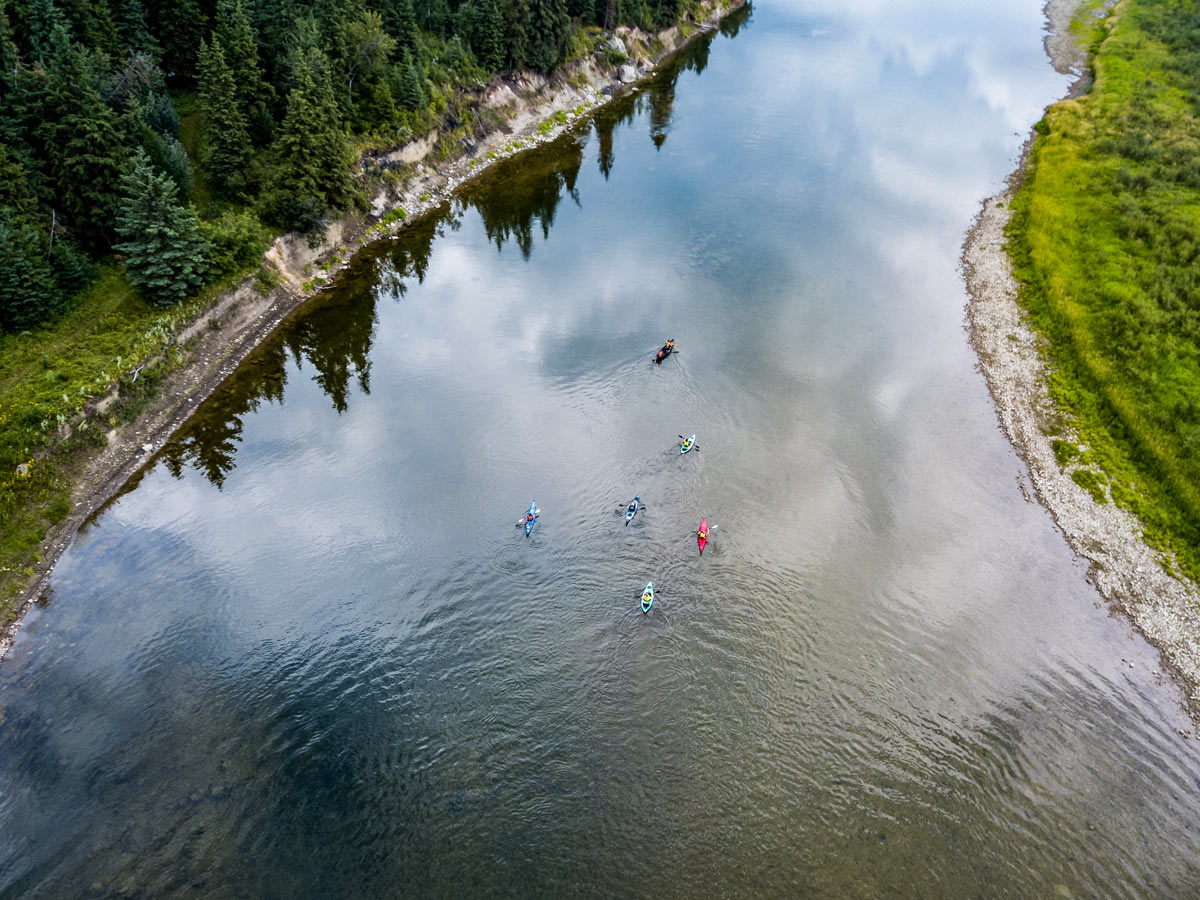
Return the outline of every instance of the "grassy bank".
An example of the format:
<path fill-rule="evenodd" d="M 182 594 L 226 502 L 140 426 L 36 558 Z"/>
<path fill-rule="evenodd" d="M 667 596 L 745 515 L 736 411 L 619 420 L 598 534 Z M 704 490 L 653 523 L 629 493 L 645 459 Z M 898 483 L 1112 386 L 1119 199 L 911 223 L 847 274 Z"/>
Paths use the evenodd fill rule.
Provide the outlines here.
<path fill-rule="evenodd" d="M 1022 291 L 1021 299 L 1038 330 L 1047 337 L 1051 393 L 1064 414 L 1063 433 L 1055 445 L 1059 462 L 1100 502 L 1115 502 L 1141 517 L 1150 544 L 1172 554 L 1184 574 L 1200 577 L 1200 5 L 1162 0 L 1123 0 L 1100 25 L 1092 14 L 1095 4 L 1086 5 L 1078 22 L 1091 41 L 1095 84 L 1086 96 L 1054 105 L 1039 124 L 1028 176 L 1014 199 L 1009 250 Z"/>
<path fill-rule="evenodd" d="M 104 429 L 132 420 L 175 362 L 175 334 L 242 276 L 236 273 L 220 280 L 183 305 L 166 310 L 146 303 L 133 288 L 118 265 L 104 266 L 95 282 L 73 303 L 72 310 L 51 324 L 25 333 L 0 335 L 0 523 L 0 615 L 12 619 L 17 598 L 39 560 L 38 547 L 48 529 L 66 516 L 76 468 L 105 443 Z M 119 387 L 115 400 L 98 409 L 98 403 L 111 394 L 114 383 Z M 91 415 L 72 428 L 86 410 Z"/>

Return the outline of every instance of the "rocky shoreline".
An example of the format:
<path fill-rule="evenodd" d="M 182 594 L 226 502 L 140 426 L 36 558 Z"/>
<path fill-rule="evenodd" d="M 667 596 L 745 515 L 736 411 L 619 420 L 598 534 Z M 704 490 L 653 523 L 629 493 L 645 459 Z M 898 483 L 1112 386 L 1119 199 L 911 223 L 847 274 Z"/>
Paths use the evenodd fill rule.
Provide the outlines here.
<path fill-rule="evenodd" d="M 1063 423 L 1048 391 L 1046 367 L 1040 348 L 1041 336 L 1033 331 L 1017 299 L 1019 288 L 1012 274 L 1004 239 L 1011 201 L 1028 166 L 1028 145 L 1004 192 L 986 200 L 963 245 L 962 264 L 970 300 L 966 311 L 970 334 L 1004 431 L 1027 464 L 1037 496 L 1051 514 L 1073 550 L 1089 563 L 1091 581 L 1113 610 L 1126 616 L 1161 654 L 1165 668 L 1171 671 L 1184 689 L 1190 713 L 1200 719 L 1200 589 L 1169 575 L 1160 561 L 1160 553 L 1146 545 L 1139 520 L 1113 503 L 1100 504 L 1071 478 L 1071 467 L 1058 465 L 1049 434 Z M 1078 75 L 1071 95 L 1079 95 L 1090 83 L 1085 53 L 1070 36 L 1070 22 L 1081 0 L 1050 0 L 1046 7 L 1048 30 L 1046 48 L 1057 71 Z"/>
<path fill-rule="evenodd" d="M 696 39 L 715 30 L 722 19 L 745 8 L 749 0 L 706 0 L 702 19 L 655 34 L 618 28 L 610 45 L 627 61 L 613 65 L 596 55 L 570 64 L 549 76 L 531 72 L 507 73 L 492 80 L 479 102 L 506 122 L 456 157 L 444 162 L 425 162 L 435 156 L 439 137 L 436 132 L 393 149 L 364 155 L 362 162 L 378 175 L 401 166 L 411 173 L 402 183 L 390 177 L 363 177 L 371 185 L 369 213 L 344 217 L 330 224 L 321 243 L 312 247 L 302 235 L 278 237 L 264 256 L 264 267 L 273 270 L 280 284 L 264 296 L 257 290 L 253 275 L 215 300 L 174 336 L 181 358 L 140 415 L 133 422 L 106 430 L 107 444 L 74 472 L 70 514 L 49 532 L 39 548 L 40 559 L 17 604 L 15 615 L 0 632 L 0 659 L 7 653 L 28 611 L 48 592 L 53 567 L 78 530 L 121 492 L 124 486 L 146 468 L 167 441 L 253 350 L 304 303 L 335 284 L 335 276 L 361 248 L 389 238 L 449 200 L 459 186 L 501 160 L 555 139 L 654 73 L 664 61 Z M 116 383 L 84 416 L 93 427 L 117 398 Z M 84 419 L 65 425 L 65 436 Z"/>

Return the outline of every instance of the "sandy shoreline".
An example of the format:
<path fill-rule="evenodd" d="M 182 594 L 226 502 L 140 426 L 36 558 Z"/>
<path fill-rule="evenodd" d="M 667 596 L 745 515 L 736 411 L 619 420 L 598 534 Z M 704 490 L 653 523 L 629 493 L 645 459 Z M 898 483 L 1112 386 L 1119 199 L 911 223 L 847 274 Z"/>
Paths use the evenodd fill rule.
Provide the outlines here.
<path fill-rule="evenodd" d="M 634 90 L 668 58 L 717 26 L 721 19 L 746 7 L 748 0 L 708 0 L 705 19 L 684 32 L 677 26 L 653 36 L 618 28 L 630 47 L 637 80 L 622 84 L 612 67 L 597 65 L 593 57 L 574 64 L 550 78 L 521 71 L 493 81 L 483 105 L 506 112 L 508 123 L 479 141 L 469 153 L 441 164 L 426 166 L 421 160 L 434 151 L 436 134 L 372 156 L 370 162 L 381 168 L 397 164 L 416 167 L 401 186 L 380 178 L 369 216 L 353 215 L 331 223 L 321 245 L 311 248 L 303 237 L 289 234 L 274 241 L 263 262 L 276 270 L 283 284 L 264 296 L 255 290 L 253 276 L 218 298 L 175 336 L 185 358 L 164 380 L 157 393 L 136 420 L 107 431 L 108 442 L 75 473 L 70 512 L 43 540 L 33 577 L 20 594 L 15 615 L 0 632 L 0 660 L 8 652 L 30 608 L 48 593 L 53 568 L 80 528 L 122 492 L 194 412 L 276 328 L 306 302 L 331 287 L 356 252 L 377 241 L 386 240 L 448 201 L 460 184 L 477 176 L 496 162 L 558 138 L 606 104 Z M 90 407 L 86 419 L 93 427 L 116 396 L 116 385 L 106 398 Z M 660 41 L 662 50 L 635 61 L 633 47 L 646 45 L 652 37 Z M 379 220 L 399 207 L 407 213 L 401 220 L 387 225 Z"/>
<path fill-rule="evenodd" d="M 1062 423 L 1048 392 L 1045 366 L 1039 351 L 1040 336 L 1034 332 L 1017 300 L 1018 286 L 1013 277 L 1005 247 L 1004 229 L 1009 220 L 1011 200 L 1029 163 L 1027 150 L 1004 192 L 987 200 L 963 244 L 962 264 L 970 300 L 966 311 L 971 336 L 1003 429 L 1027 465 L 1038 498 L 1049 511 L 1074 551 L 1089 562 L 1089 578 L 1113 611 L 1125 615 L 1161 654 L 1165 669 L 1171 671 L 1184 689 L 1192 716 L 1200 719 L 1200 590 L 1169 575 L 1159 561 L 1159 554 L 1145 544 L 1139 520 L 1113 503 L 1099 504 L 1071 478 L 1071 467 L 1060 468 L 1051 445 L 1050 428 Z M 1079 75 L 1072 96 L 1087 87 L 1086 56 L 1071 37 L 1068 25 L 1081 0 L 1050 0 L 1046 8 L 1049 32 L 1045 46 L 1057 71 Z M 1074 440 L 1068 429 L 1062 436 Z"/>

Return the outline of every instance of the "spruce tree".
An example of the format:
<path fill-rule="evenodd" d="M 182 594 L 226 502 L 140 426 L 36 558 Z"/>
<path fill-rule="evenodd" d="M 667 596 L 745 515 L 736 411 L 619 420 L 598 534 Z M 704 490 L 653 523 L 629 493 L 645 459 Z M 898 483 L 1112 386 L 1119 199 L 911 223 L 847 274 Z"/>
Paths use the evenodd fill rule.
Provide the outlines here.
<path fill-rule="evenodd" d="M 265 81 L 261 65 L 257 40 L 241 0 L 218 0 L 214 32 L 214 41 L 219 38 L 233 76 L 238 106 L 244 116 L 255 144 L 261 145 L 269 139 L 273 123 L 271 113 L 275 95 L 272 86 Z"/>
<path fill-rule="evenodd" d="M 526 60 L 526 64 L 542 71 L 548 71 L 560 61 L 570 25 L 570 20 L 566 10 L 565 0 L 531 0 L 531 20 L 530 37 Z"/>
<path fill-rule="evenodd" d="M 32 327 L 49 318 L 61 308 L 63 297 L 56 284 L 43 237 L 31 224 L 18 218 L 11 210 L 0 208 L 0 330 L 16 331 Z"/>
<path fill-rule="evenodd" d="M 11 157 L 5 144 L 0 141 L 0 208 L 10 211 L 20 218 L 29 218 L 36 213 L 36 199 L 29 185 L 26 169 L 16 160 Z"/>
<path fill-rule="evenodd" d="M 156 60 L 161 60 L 162 48 L 151 33 L 147 22 L 145 10 L 141 0 L 121 0 L 118 26 L 130 52 L 144 54 Z"/>
<path fill-rule="evenodd" d="M 245 119 L 238 102 L 238 90 L 219 38 L 214 34 L 211 46 L 201 40 L 199 52 L 200 72 L 199 76 L 206 168 L 216 181 L 227 190 L 239 190 L 244 184 L 244 171 L 251 152 L 251 146 Z"/>
<path fill-rule="evenodd" d="M 3 113 L 3 94 L 10 90 L 16 77 L 16 71 L 18 64 L 18 56 L 11 24 L 7 9 L 7 0 L 0 0 L 0 113 Z"/>
<path fill-rule="evenodd" d="M 340 126 L 340 114 L 329 82 L 328 61 L 319 50 L 306 52 L 298 64 L 297 83 L 288 96 L 287 111 L 274 146 L 278 162 L 275 183 L 268 206 L 271 217 L 279 224 L 306 230 L 316 227 L 327 206 L 343 201 L 350 192 L 351 152 Z"/>
<path fill-rule="evenodd" d="M 116 226 L 122 241 L 116 248 L 127 256 L 124 265 L 130 281 L 140 288 L 152 301 L 160 305 L 177 303 L 202 285 L 207 267 L 206 258 L 209 248 L 200 233 L 198 220 L 193 209 L 178 204 L 176 187 L 169 177 L 155 171 L 146 153 L 140 149 L 133 159 L 132 171 L 121 179 L 123 200 Z"/>
<path fill-rule="evenodd" d="M 410 53 L 404 53 L 400 65 L 400 72 L 401 76 L 399 100 L 402 106 L 409 110 L 421 110 L 425 108 L 428 102 L 424 91 L 424 80 Z"/>
<path fill-rule="evenodd" d="M 450 12 L 447 0 L 415 0 L 414 9 L 419 27 L 440 36 L 444 36 L 446 27 L 450 20 Z"/>
<path fill-rule="evenodd" d="M 34 133 L 40 157 L 45 160 L 45 183 L 53 193 L 47 199 L 58 211 L 58 220 L 77 235 L 82 243 L 94 249 L 105 248 L 119 201 L 115 189 L 127 160 L 127 153 L 117 128 L 115 113 L 101 100 L 87 53 L 80 48 L 68 46 L 63 60 L 55 60 L 48 68 L 40 112 L 41 120 Z"/>
<path fill-rule="evenodd" d="M 66 18 L 52 0 L 31 0 L 27 14 L 28 38 L 33 58 L 45 66 L 54 58 L 65 52 L 69 36 L 69 26 Z"/>
<path fill-rule="evenodd" d="M 498 71 L 504 66 L 506 45 L 505 46 L 504 12 L 501 0 L 482 0 L 479 23 L 472 46 L 477 57 L 484 68 L 490 72 Z"/>
<path fill-rule="evenodd" d="M 386 32 L 396 40 L 396 49 L 400 52 L 406 51 L 415 55 L 417 51 L 417 24 L 412 0 L 391 0 L 381 5 L 380 10 Z"/>
<path fill-rule="evenodd" d="M 508 68 L 520 68 L 526 65 L 530 40 L 531 17 L 530 0 L 504 0 L 506 62 Z"/>
<path fill-rule="evenodd" d="M 567 7 L 567 13 L 573 20 L 577 20 L 583 25 L 592 25 L 599 24 L 596 19 L 597 4 L 598 0 L 568 0 Z"/>
<path fill-rule="evenodd" d="M 65 17 L 72 23 L 72 36 L 91 51 L 100 50 L 115 60 L 124 54 L 125 46 L 106 0 L 61 0 Z"/>
<path fill-rule="evenodd" d="M 208 3 L 203 5 L 197 0 L 144 0 L 152 31 L 162 48 L 162 58 L 168 75 L 178 77 L 188 82 L 195 78 L 198 67 L 197 56 L 200 40 L 209 30 Z"/>
<path fill-rule="evenodd" d="M 346 61 L 347 104 L 352 104 L 354 87 L 358 81 L 370 78 L 382 71 L 397 42 L 385 31 L 381 16 L 376 12 L 364 11 L 358 18 L 346 24 L 344 29 L 348 54 Z"/>
<path fill-rule="evenodd" d="M 653 17 L 655 28 L 664 29 L 676 23 L 681 7 L 681 0 L 653 0 Z"/>

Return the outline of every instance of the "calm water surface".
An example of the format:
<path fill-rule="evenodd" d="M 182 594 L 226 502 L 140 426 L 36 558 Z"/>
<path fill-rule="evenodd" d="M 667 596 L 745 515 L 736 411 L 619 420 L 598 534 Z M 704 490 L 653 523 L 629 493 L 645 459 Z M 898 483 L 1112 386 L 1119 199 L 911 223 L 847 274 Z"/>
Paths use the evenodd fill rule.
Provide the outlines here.
<path fill-rule="evenodd" d="M 34 612 L 0 671 L 0 893 L 2 897 L 307 898 L 509 896 L 919 898 L 1200 896 L 1200 753 L 1153 653 L 1105 610 L 1046 513 L 1023 497 L 1024 469 L 1003 438 L 965 336 L 958 247 L 980 199 L 1000 186 L 1041 107 L 1067 89 L 1042 54 L 1042 0 L 758 0 L 756 7 L 651 85 L 570 137 L 481 179 L 440 215 L 359 259 L 338 285 L 261 349 L 60 561 L 49 602 Z M 544 512 L 530 539 L 513 525 L 533 498 Z M 648 507 L 626 528 L 618 508 L 638 491 Z M 693 536 L 703 515 L 718 527 L 703 558 Z M 661 590 L 650 616 L 639 613 L 640 589 L 651 578 Z M 650 355 L 669 336 L 683 349 L 659 368 Z M 700 452 L 679 456 L 676 435 L 696 432 Z"/>

